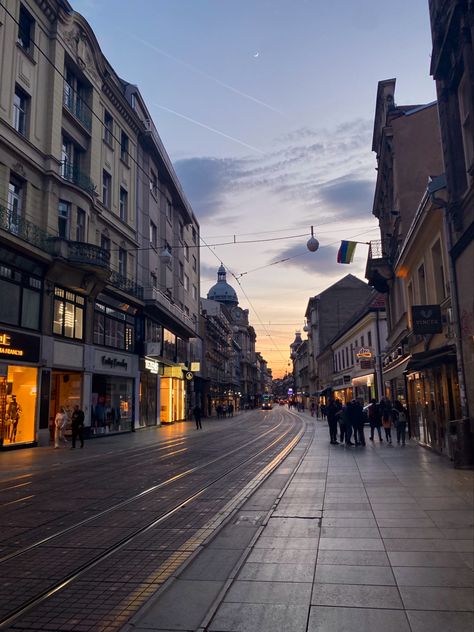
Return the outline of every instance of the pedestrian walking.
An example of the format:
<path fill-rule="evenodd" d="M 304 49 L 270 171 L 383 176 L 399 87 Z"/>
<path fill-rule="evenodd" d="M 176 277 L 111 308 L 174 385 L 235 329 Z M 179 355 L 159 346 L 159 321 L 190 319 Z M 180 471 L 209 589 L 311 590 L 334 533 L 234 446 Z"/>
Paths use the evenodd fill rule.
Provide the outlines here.
<path fill-rule="evenodd" d="M 85 417 L 84 413 L 80 408 L 78 404 L 76 404 L 73 411 L 71 420 L 72 430 L 72 445 L 71 449 L 75 449 L 76 443 L 76 439 L 79 439 L 81 448 L 85 447 L 84 446 L 84 423 Z"/>
<path fill-rule="evenodd" d="M 195 421 L 196 425 L 196 429 L 202 429 L 201 418 L 202 415 L 200 406 L 197 403 L 196 405 L 193 409 L 193 414 Z"/>
<path fill-rule="evenodd" d="M 393 420 L 393 408 L 391 403 L 388 398 L 382 397 L 379 404 L 382 420 L 382 425 L 384 429 L 386 441 L 391 445 L 392 444 L 391 429 L 392 424 Z"/>
<path fill-rule="evenodd" d="M 65 446 L 68 443 L 64 435 L 64 433 L 67 423 L 68 418 L 65 407 L 61 407 L 59 412 L 55 415 L 55 449 L 59 448 L 62 442 Z"/>
<path fill-rule="evenodd" d="M 234 407 L 232 403 L 229 403 L 227 409 L 228 417 L 233 417 L 234 409 Z"/>
<path fill-rule="evenodd" d="M 402 446 L 405 446 L 406 436 L 407 414 L 407 410 L 398 399 L 394 402 L 393 413 L 394 421 L 396 429 L 397 439 L 397 444 L 400 445 L 400 441 L 402 442 Z"/>
<path fill-rule="evenodd" d="M 314 401 L 312 401 L 310 407 L 310 411 L 311 417 L 314 417 L 315 415 L 316 409 L 316 405 Z"/>
<path fill-rule="evenodd" d="M 376 400 L 372 398 L 368 407 L 368 416 L 370 427 L 370 440 L 373 441 L 374 439 L 375 430 L 377 430 L 380 442 L 383 442 L 381 429 L 382 423 L 381 415 L 379 407 Z"/>
<path fill-rule="evenodd" d="M 333 399 L 330 399 L 327 408 L 326 412 L 328 423 L 330 439 L 330 444 L 334 445 L 338 445 L 337 436 L 337 418 L 336 416 L 340 409 L 337 404 Z"/>
<path fill-rule="evenodd" d="M 364 431 L 364 421 L 363 408 L 361 404 L 358 400 L 354 399 L 351 402 L 351 417 L 352 425 L 354 432 L 354 438 L 356 446 L 366 446 Z"/>

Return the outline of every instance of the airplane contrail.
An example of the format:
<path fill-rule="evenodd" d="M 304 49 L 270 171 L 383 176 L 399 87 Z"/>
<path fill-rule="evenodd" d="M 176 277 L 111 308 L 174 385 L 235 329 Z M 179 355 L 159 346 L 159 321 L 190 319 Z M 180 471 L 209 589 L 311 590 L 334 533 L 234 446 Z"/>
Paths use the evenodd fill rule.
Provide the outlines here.
<path fill-rule="evenodd" d="M 174 56 L 159 48 L 147 41 L 133 34 L 127 33 L 133 38 L 161 55 L 170 59 L 215 82 L 225 88 L 268 109 L 279 114 L 284 115 L 282 111 L 249 94 L 239 90 L 215 77 L 181 59 Z"/>
<path fill-rule="evenodd" d="M 173 114 L 181 118 L 199 126 L 203 128 L 213 132 L 223 137 L 239 144 L 245 147 L 263 155 L 266 153 L 258 148 L 244 142 L 223 132 L 180 113 L 165 106 L 155 103 L 151 102 L 150 104 L 156 107 Z"/>

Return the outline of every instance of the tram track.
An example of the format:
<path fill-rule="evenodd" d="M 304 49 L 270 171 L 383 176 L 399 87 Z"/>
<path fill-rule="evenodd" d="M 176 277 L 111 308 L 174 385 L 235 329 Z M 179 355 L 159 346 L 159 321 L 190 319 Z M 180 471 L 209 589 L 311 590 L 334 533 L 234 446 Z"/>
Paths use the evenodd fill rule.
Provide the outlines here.
<path fill-rule="evenodd" d="M 226 468 L 214 474 L 213 478 L 202 483 L 182 498 L 175 499 L 173 505 L 157 515 L 150 521 L 134 529 L 129 533 L 109 546 L 96 552 L 90 559 L 86 559 L 70 571 L 53 581 L 44 589 L 31 596 L 23 602 L 4 614 L 0 620 L 0 629 L 5 629 L 58 593 L 66 589 L 89 572 L 147 533 L 164 523 L 181 511 L 185 509 L 204 494 L 240 469 L 244 469 L 267 453 L 278 449 L 278 453 L 269 462 L 274 465 L 286 455 L 289 445 L 293 447 L 300 437 L 297 431 L 300 424 L 295 420 L 285 429 L 281 429 L 283 418 L 279 423 L 245 443 L 218 456 L 190 468 L 155 485 L 83 520 L 4 557 L 0 561 L 0 573 L 7 562 L 18 561 L 24 556 L 31 558 L 31 554 L 45 545 L 50 545 L 61 536 L 69 535 L 104 516 L 127 507 L 133 507 L 133 503 L 142 501 L 153 493 L 201 471 L 209 470 L 212 465 L 230 462 Z M 254 446 L 266 438 L 271 440 L 266 442 L 264 446 L 257 446 L 257 450 L 234 463 L 229 459 L 243 449 Z"/>

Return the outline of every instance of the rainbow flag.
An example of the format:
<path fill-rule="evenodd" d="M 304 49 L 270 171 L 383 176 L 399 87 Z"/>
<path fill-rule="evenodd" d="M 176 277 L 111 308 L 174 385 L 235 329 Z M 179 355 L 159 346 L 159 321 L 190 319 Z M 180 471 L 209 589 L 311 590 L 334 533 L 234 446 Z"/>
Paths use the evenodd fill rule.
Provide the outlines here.
<path fill-rule="evenodd" d="M 337 256 L 337 262 L 344 264 L 350 264 L 353 260 L 354 255 L 357 243 L 357 242 L 346 241 L 342 240 Z"/>

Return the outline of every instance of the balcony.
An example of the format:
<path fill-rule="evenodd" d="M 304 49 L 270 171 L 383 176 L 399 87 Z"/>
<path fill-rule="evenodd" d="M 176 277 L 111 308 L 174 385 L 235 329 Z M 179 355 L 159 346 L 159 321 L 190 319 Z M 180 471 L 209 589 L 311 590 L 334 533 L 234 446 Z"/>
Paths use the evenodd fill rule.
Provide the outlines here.
<path fill-rule="evenodd" d="M 108 269 L 110 261 L 110 252 L 95 245 L 83 242 L 71 241 L 66 241 L 67 251 L 67 259 L 72 263 L 79 264 L 83 266 L 90 266 L 96 268 L 101 268 Z"/>
<path fill-rule="evenodd" d="M 109 284 L 126 293 L 132 295 L 141 300 L 143 300 L 143 287 L 139 285 L 136 281 L 125 276 L 116 271 L 112 271 L 108 281 Z"/>
<path fill-rule="evenodd" d="M 76 165 L 74 165 L 69 162 L 63 162 L 61 165 L 61 169 L 60 174 L 63 179 L 79 187 L 84 190 L 92 196 L 96 193 L 96 186 L 90 177 L 79 169 Z"/>
<path fill-rule="evenodd" d="M 92 115 L 90 109 L 83 100 L 74 95 L 74 93 L 70 90 L 65 89 L 64 92 L 63 104 L 67 111 L 85 127 L 90 132 L 92 129 Z"/>
<path fill-rule="evenodd" d="M 11 211 L 4 207 L 0 206 L 0 228 L 28 243 L 50 254 L 54 254 L 54 237 L 40 228 L 32 222 L 20 216 L 18 213 Z"/>
<path fill-rule="evenodd" d="M 147 304 L 157 304 L 167 312 L 171 314 L 174 318 L 183 323 L 194 332 L 196 328 L 194 321 L 176 305 L 170 301 L 170 299 L 162 292 L 158 289 L 153 287 L 149 287 L 144 289 L 144 299 Z"/>
<path fill-rule="evenodd" d="M 369 285 L 373 286 L 378 292 L 385 293 L 389 291 L 388 281 L 393 277 L 393 270 L 387 250 L 387 244 L 381 240 L 370 241 L 370 243 L 365 276 L 368 281 Z"/>

